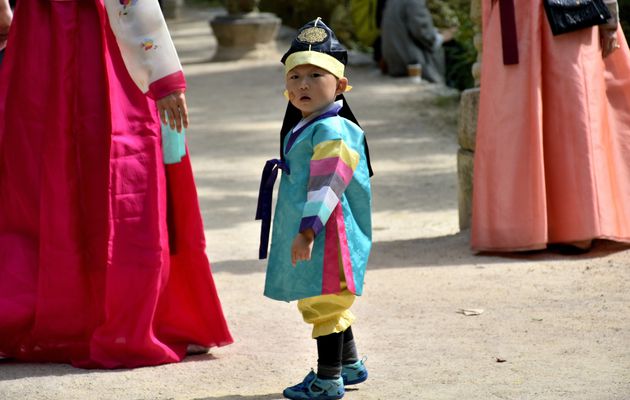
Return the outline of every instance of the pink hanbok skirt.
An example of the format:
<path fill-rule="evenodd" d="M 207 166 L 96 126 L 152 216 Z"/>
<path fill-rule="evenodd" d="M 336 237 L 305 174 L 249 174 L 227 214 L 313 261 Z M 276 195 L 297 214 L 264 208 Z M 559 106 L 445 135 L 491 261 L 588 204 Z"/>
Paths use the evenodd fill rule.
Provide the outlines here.
<path fill-rule="evenodd" d="M 520 64 L 503 66 L 499 2 L 483 0 L 483 49 L 480 104 L 474 170 L 473 213 L 471 243 L 473 250 L 504 251 L 543 249 L 548 243 L 581 241 L 599 238 L 625 242 L 630 241 L 630 52 L 622 31 L 618 29 L 618 39 L 621 47 L 606 59 L 602 59 L 597 26 L 553 37 L 540 0 L 515 0 L 516 24 Z"/>
<path fill-rule="evenodd" d="M 4 61 L 0 68 L 0 355 L 26 361 L 45 362 L 68 362 L 81 367 L 113 368 L 146 366 L 179 361 L 185 356 L 187 345 L 222 346 L 232 342 L 217 294 L 207 257 L 201 216 L 189 158 L 165 168 L 162 158 L 160 128 L 154 102 L 141 93 L 126 71 L 101 0 L 79 1 L 19 0 Z"/>

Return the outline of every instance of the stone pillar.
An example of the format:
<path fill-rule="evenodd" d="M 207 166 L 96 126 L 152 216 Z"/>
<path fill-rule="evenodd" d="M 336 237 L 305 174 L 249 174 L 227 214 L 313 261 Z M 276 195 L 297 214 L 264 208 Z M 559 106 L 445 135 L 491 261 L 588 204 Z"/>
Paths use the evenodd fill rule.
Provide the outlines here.
<path fill-rule="evenodd" d="M 461 230 L 470 228 L 472 212 L 473 166 L 479 97 L 480 90 L 479 85 L 482 46 L 481 25 L 481 0 L 471 0 L 471 18 L 475 25 L 474 45 L 477 50 L 477 61 L 472 68 L 472 73 L 475 80 L 475 88 L 465 90 L 462 94 L 460 102 L 458 129 L 458 142 L 460 147 L 457 156 L 459 226 Z"/>

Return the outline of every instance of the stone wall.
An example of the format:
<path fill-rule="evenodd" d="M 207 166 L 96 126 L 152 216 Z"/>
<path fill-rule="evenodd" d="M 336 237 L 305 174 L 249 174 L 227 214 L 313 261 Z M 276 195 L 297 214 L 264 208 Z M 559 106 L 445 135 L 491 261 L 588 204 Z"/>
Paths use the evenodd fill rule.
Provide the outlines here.
<path fill-rule="evenodd" d="M 458 142 L 460 147 L 457 156 L 459 225 L 461 231 L 470 228 L 472 212 L 473 166 L 479 97 L 480 90 L 479 86 L 481 53 L 482 49 L 481 30 L 481 0 L 471 0 L 471 18 L 475 24 L 475 36 L 474 41 L 477 52 L 477 62 L 473 65 L 472 72 L 475 79 L 475 88 L 465 90 L 462 94 L 460 102 L 459 120 L 458 127 Z"/>

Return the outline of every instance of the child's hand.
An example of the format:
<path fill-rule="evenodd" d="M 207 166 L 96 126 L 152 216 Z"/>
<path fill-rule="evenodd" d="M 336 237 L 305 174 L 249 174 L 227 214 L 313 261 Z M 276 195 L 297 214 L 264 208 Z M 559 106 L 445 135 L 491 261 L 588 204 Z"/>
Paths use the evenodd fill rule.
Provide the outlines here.
<path fill-rule="evenodd" d="M 308 229 L 305 231 L 297 234 L 293 242 L 291 250 L 292 264 L 295 268 L 297 261 L 310 260 L 311 254 L 314 238 L 314 233 L 312 229 Z"/>

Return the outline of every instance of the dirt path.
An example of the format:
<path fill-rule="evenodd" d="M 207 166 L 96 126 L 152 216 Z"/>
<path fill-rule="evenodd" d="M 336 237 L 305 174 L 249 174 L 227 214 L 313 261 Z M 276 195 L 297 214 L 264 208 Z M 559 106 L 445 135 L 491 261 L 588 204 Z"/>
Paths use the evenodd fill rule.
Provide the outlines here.
<path fill-rule="evenodd" d="M 547 252 L 506 256 L 475 256 L 469 251 L 467 233 L 458 233 L 456 189 L 456 100 L 450 91 L 430 85 L 414 85 L 384 77 L 368 66 L 353 66 L 348 76 L 354 88 L 347 98 L 369 136 L 374 168 L 374 250 L 366 281 L 365 294 L 353 308 L 358 317 L 354 330 L 360 353 L 367 355 L 370 380 L 347 392 L 346 399 L 451 399 L 476 400 L 509 399 L 628 400 L 630 391 L 630 251 L 612 243 L 601 243 L 588 255 L 567 257 Z M 282 96 L 282 70 L 276 58 L 264 62 L 206 63 L 214 43 L 205 21 L 184 20 L 171 25 L 188 77 L 193 126 L 188 133 L 206 228 L 209 255 L 224 308 L 236 343 L 173 365 L 117 371 L 86 371 L 63 365 L 0 363 L 0 399 L 98 399 L 135 400 L 174 399 L 197 400 L 279 399 L 284 386 L 298 382 L 316 363 L 315 344 L 294 305 L 263 298 L 264 264 L 256 259 L 260 224 L 253 220 L 260 172 L 265 160 L 277 156 L 279 127 L 286 100 Z M 480 316 L 466 316 L 456 312 L 460 309 L 484 309 Z"/>

